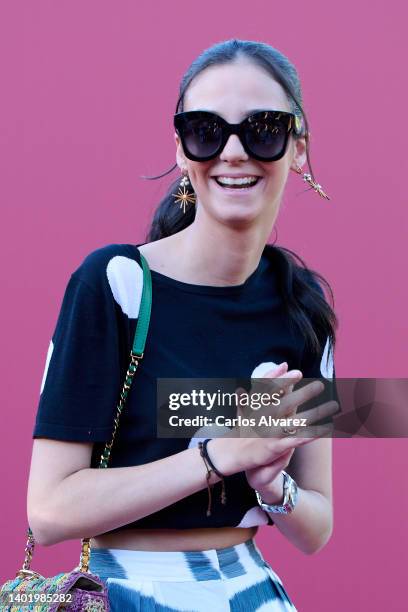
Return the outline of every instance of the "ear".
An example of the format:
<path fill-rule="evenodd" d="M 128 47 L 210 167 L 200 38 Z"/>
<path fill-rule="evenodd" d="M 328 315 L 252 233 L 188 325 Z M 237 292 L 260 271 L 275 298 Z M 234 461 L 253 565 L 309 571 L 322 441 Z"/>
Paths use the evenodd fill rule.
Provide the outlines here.
<path fill-rule="evenodd" d="M 176 160 L 178 167 L 179 165 L 180 170 L 186 169 L 187 165 L 181 142 L 179 135 L 175 131 L 174 135 L 176 146 Z"/>
<path fill-rule="evenodd" d="M 293 160 L 291 166 L 294 169 L 296 169 L 296 166 L 303 167 L 307 160 L 306 153 L 306 137 L 302 137 L 294 140 L 294 151 Z"/>

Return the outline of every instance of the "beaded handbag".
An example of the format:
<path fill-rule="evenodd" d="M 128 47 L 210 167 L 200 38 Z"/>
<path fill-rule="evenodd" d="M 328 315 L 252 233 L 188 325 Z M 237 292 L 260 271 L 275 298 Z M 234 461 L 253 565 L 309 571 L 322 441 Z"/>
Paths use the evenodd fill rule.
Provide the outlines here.
<path fill-rule="evenodd" d="M 0 612 L 52 612 L 65 610 L 71 612 L 109 612 L 110 609 L 106 585 L 97 575 L 89 571 L 90 550 L 90 538 L 82 538 L 81 543 L 81 552 L 79 565 L 69 572 L 63 572 L 47 579 L 30 568 L 35 542 L 30 526 L 28 526 L 24 562 L 22 567 L 16 574 L 15 578 L 7 581 L 0 587 Z M 140 254 L 143 270 L 143 287 L 139 315 L 132 349 L 130 353 L 130 362 L 119 398 L 111 441 L 105 444 L 98 468 L 106 468 L 108 463 L 120 416 L 125 404 L 139 361 L 143 358 L 145 343 L 149 325 L 151 309 L 152 288 L 150 270 L 144 256 Z"/>

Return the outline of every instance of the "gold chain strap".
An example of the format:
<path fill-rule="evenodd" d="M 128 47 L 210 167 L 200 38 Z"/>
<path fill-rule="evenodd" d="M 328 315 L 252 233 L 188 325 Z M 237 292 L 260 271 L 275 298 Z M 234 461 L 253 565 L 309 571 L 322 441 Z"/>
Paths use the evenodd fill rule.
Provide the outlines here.
<path fill-rule="evenodd" d="M 112 447 L 119 424 L 119 419 L 126 402 L 133 379 L 133 377 L 137 369 L 139 361 L 143 358 L 143 353 L 140 355 L 135 355 L 131 349 L 130 356 L 131 360 L 128 368 L 118 404 L 117 407 L 117 411 L 114 422 L 114 426 L 111 441 L 105 444 L 105 446 L 100 458 L 99 468 L 106 468 L 109 461 Z M 77 568 L 82 572 L 89 572 L 90 548 L 90 538 L 83 538 L 81 541 L 81 549 L 80 562 Z"/>

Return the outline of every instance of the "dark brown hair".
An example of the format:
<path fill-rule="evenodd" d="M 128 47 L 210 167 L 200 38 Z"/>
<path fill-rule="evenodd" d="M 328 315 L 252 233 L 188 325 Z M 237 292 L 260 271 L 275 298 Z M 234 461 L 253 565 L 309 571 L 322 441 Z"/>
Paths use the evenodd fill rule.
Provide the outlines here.
<path fill-rule="evenodd" d="M 291 326 L 300 330 L 305 339 L 307 348 L 320 354 L 328 337 L 330 349 L 334 351 L 335 341 L 335 331 L 338 325 L 338 321 L 333 309 L 326 300 L 320 282 L 324 285 L 330 294 L 330 299 L 334 307 L 333 293 L 329 284 L 319 273 L 308 268 L 303 260 L 291 250 L 273 245 L 273 256 L 281 290 Z M 218 43 L 203 51 L 192 63 L 182 78 L 175 112 L 182 112 L 185 94 L 190 84 L 196 76 L 208 67 L 230 63 L 243 57 L 261 67 L 280 84 L 286 93 L 292 112 L 302 120 L 302 132 L 298 135 L 292 132 L 293 138 L 304 137 L 306 142 L 306 157 L 311 176 L 316 181 L 310 159 L 310 136 L 308 119 L 303 108 L 301 88 L 297 70 L 285 55 L 266 43 L 254 41 L 232 39 Z M 195 206 L 188 206 L 185 213 L 175 204 L 173 195 L 178 189 L 180 176 L 169 185 L 167 192 L 158 205 L 146 238 L 146 242 L 152 242 L 179 232 L 191 224 L 195 217 Z M 152 177 L 143 177 L 150 179 L 157 179 L 167 175 L 177 167 L 176 164 L 165 173 Z"/>

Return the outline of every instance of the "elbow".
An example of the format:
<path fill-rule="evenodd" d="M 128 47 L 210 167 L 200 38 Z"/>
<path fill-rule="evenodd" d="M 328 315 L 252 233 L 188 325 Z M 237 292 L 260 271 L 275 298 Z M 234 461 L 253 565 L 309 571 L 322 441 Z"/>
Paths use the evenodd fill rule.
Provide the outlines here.
<path fill-rule="evenodd" d="M 35 543 L 36 543 L 42 546 L 51 546 L 64 540 L 61 536 L 61 531 L 56 521 L 51 518 L 46 516 L 45 513 L 35 512 L 28 512 L 28 522 L 34 537 Z"/>
<path fill-rule="evenodd" d="M 43 546 L 47 546 L 51 545 L 50 535 L 43 521 L 38 517 L 30 516 L 28 521 L 36 544 Z"/>
<path fill-rule="evenodd" d="M 318 536 L 304 543 L 301 548 L 302 552 L 307 555 L 311 555 L 316 553 L 323 549 L 329 541 L 332 535 L 333 528 L 331 524 L 328 529 L 318 534 Z"/>
<path fill-rule="evenodd" d="M 325 510 L 321 512 L 319 521 L 314 526 L 314 528 L 309 531 L 308 536 L 303 539 L 302 546 L 298 547 L 307 555 L 311 555 L 316 553 L 323 549 L 329 541 L 332 535 L 334 521 L 332 504 L 325 500 Z"/>

